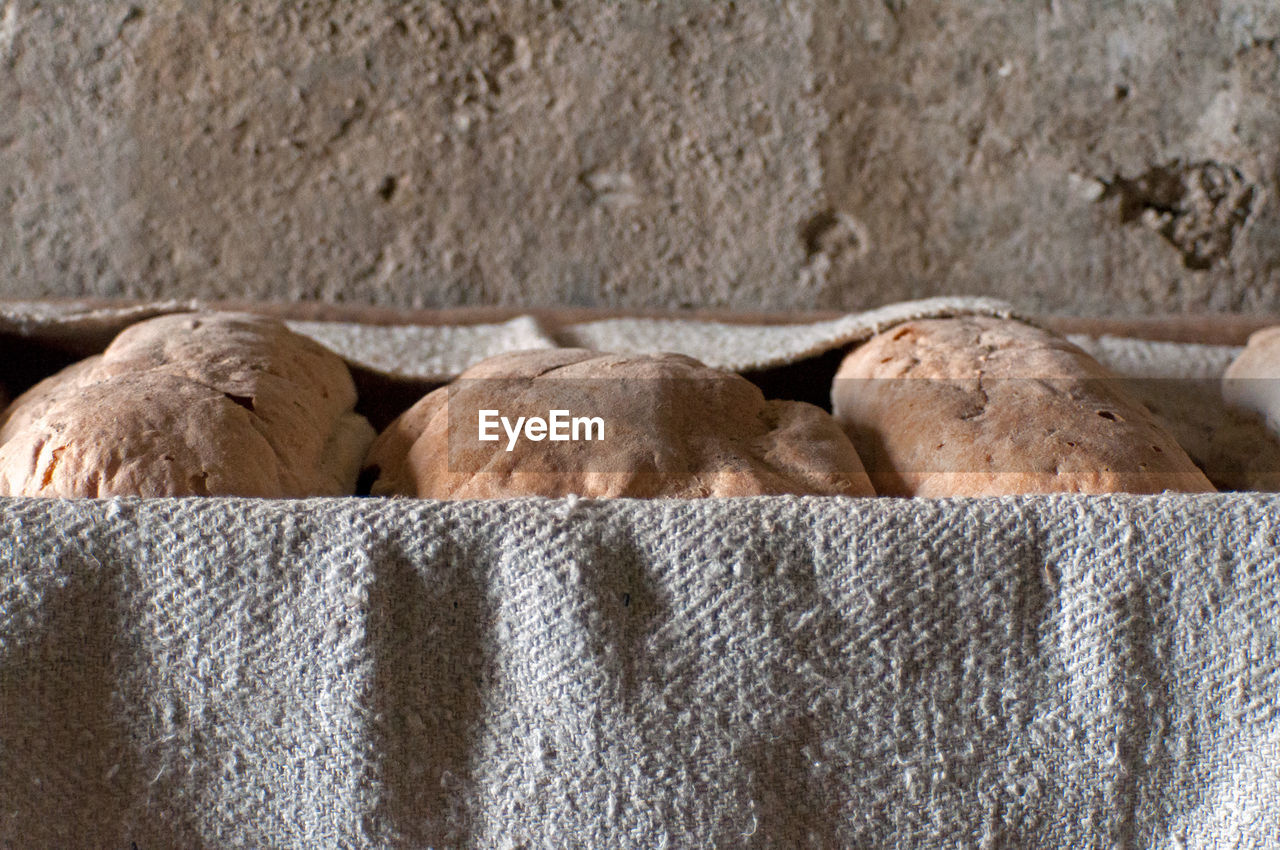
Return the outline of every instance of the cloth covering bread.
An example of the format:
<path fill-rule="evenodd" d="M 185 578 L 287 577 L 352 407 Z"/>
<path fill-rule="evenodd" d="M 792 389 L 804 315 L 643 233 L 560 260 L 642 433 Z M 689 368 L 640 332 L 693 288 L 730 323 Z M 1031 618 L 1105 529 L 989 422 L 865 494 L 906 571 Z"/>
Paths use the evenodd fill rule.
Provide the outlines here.
<path fill-rule="evenodd" d="M 272 320 L 244 313 L 175 314 L 141 322 L 120 333 L 103 354 L 81 361 L 35 385 L 16 400 L 0 419 L 0 495 L 71 497 L 229 495 L 280 498 L 353 494 L 360 462 L 375 432 L 353 409 L 357 394 L 349 371 L 340 357 Z"/>
<path fill-rule="evenodd" d="M 866 464 L 876 490 L 883 495 L 944 497 L 1057 492 L 1101 493 L 1112 492 L 1212 491 L 1211 483 L 1143 405 L 1127 397 L 1118 379 L 1080 349 L 1060 337 L 1016 320 L 972 316 L 907 322 L 878 334 L 844 358 L 832 387 L 833 414 L 846 429 Z"/>
<path fill-rule="evenodd" d="M 854 449 L 829 414 L 802 402 L 766 401 L 760 390 L 741 376 L 707 367 L 692 358 L 674 354 L 620 355 L 577 349 L 516 352 L 488 359 L 465 371 L 454 383 L 430 393 L 390 425 L 377 439 L 366 462 L 377 474 L 371 493 L 447 499 L 580 495 L 586 497 L 707 497 L 787 494 L 872 496 L 873 490 Z M 513 422 L 520 416 L 546 416 L 553 408 L 603 420 L 603 439 L 554 442 L 519 440 L 509 452 L 507 434 L 493 442 L 479 441 L 479 410 L 495 410 Z"/>
<path fill-rule="evenodd" d="M 1280 848 L 1280 670 L 1274 649 L 1280 612 L 1280 494 L 1177 494 L 947 499 L 760 498 L 756 499 L 431 501 L 414 499 L 0 499 L 0 848 L 369 848 L 451 847 L 754 848 Z M 796 362 L 875 335 L 864 313 L 839 326 L 783 328 L 646 323 L 628 340 L 599 328 L 588 348 L 669 350 L 681 340 L 698 360 L 744 352 Z M 1214 428 L 1220 379 L 1236 348 L 1109 339 L 1085 349 L 1120 375 L 1203 380 L 1210 393 L 1186 401 Z M 530 347 L 504 332 L 471 349 L 451 334 L 438 338 L 452 376 L 494 352 Z M 369 326 L 406 350 L 428 336 Z M 920 316 L 921 307 L 903 305 L 874 332 Z"/>

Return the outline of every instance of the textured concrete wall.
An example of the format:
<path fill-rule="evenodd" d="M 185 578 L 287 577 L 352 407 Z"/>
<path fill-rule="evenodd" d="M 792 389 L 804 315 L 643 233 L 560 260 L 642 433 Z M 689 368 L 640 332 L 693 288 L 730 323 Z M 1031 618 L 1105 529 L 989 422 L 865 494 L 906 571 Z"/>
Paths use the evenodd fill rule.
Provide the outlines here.
<path fill-rule="evenodd" d="M 411 306 L 464 304 L 726 306 L 748 309 L 857 307 L 922 294 L 969 292 L 1007 296 L 1025 307 L 1087 313 L 1280 309 L 1280 8 L 1274 2 L 873 0 L 390 3 L 185 0 L 0 0 L 0 297 L 91 295 L 316 298 Z"/>

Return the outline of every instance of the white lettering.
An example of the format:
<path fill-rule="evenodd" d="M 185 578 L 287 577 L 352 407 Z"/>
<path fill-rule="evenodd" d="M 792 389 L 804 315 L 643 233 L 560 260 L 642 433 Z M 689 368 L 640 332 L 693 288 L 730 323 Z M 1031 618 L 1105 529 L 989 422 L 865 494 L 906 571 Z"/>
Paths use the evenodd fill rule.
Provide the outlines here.
<path fill-rule="evenodd" d="M 568 441 L 599 441 L 604 439 L 604 421 L 602 417 L 572 417 L 569 410 L 557 409 L 549 411 L 546 418 L 538 416 L 518 417 L 514 422 L 493 409 L 478 410 L 478 441 L 500 441 L 499 426 L 506 437 L 506 451 L 513 451 L 523 434 L 524 438 L 534 442 L 546 440 L 559 442 Z"/>
<path fill-rule="evenodd" d="M 569 410 L 554 409 L 549 412 L 549 439 L 552 441 L 569 441 Z"/>
<path fill-rule="evenodd" d="M 587 441 L 604 439 L 604 420 L 600 417 L 575 417 L 572 421 L 572 438 L 574 441 L 583 440 Z M 585 432 L 585 436 L 579 437 L 579 428 L 580 424 Z M 597 436 L 592 437 L 592 428 L 597 428 Z"/>
<path fill-rule="evenodd" d="M 478 423 L 478 440 L 483 441 L 499 441 L 499 436 L 496 432 L 490 433 L 490 429 L 497 429 L 499 424 L 495 419 L 498 415 L 499 411 L 492 409 L 483 409 L 479 411 Z"/>
<path fill-rule="evenodd" d="M 511 452 L 519 436 L 520 430 L 526 420 L 523 416 L 517 419 L 514 428 L 512 427 L 510 421 L 507 417 L 502 417 L 501 420 L 503 427 L 506 432 L 509 439 L 507 444 L 506 451 Z"/>

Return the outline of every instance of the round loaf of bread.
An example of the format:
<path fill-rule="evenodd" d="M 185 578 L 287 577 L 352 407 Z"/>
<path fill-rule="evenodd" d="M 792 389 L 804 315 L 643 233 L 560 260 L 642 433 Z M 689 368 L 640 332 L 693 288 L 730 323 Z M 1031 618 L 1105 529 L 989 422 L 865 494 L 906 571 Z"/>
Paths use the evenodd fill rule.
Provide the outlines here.
<path fill-rule="evenodd" d="M 775 494 L 873 495 L 870 483 L 852 445 L 827 413 L 807 403 L 765 400 L 759 389 L 741 376 L 709 368 L 691 358 L 672 354 L 625 356 L 570 348 L 502 354 L 470 368 L 451 384 L 430 393 L 390 425 L 376 440 L 365 463 L 377 475 L 371 493 L 449 499 L 549 496 L 689 498 Z M 547 421 L 559 410 L 566 440 L 554 440 L 549 430 L 516 427 L 535 418 Z M 496 439 L 481 439 L 486 414 Z M 585 424 L 575 433 L 571 418 Z M 588 420 L 600 420 L 594 431 Z"/>
<path fill-rule="evenodd" d="M 833 412 L 858 449 L 877 491 L 883 495 L 940 497 L 1059 492 L 1098 493 L 1116 492 L 1213 491 L 1211 483 L 1146 409 L 1126 395 L 1119 379 L 1081 350 L 1060 337 L 1018 321 L 980 316 L 906 322 L 883 332 L 851 352 L 838 370 L 832 392 Z"/>
<path fill-rule="evenodd" d="M 1245 489 L 1272 491 L 1280 490 L 1280 469 L 1275 460 L 1274 443 L 1280 436 L 1280 327 L 1270 327 L 1258 331 L 1250 336 L 1244 349 L 1228 367 L 1221 380 L 1221 396 L 1229 406 L 1246 413 L 1245 422 L 1256 427 L 1249 413 L 1259 418 L 1272 439 L 1268 443 L 1266 435 L 1255 435 L 1247 444 L 1250 450 L 1242 456 Z"/>
<path fill-rule="evenodd" d="M 375 432 L 353 409 L 357 394 L 348 368 L 337 355 L 275 321 L 246 313 L 175 314 L 145 321 L 123 331 L 102 354 L 73 365 L 39 383 L 15 400 L 0 420 L 0 495 L 73 497 L 227 495 L 280 498 L 353 494 L 361 460 Z"/>
<path fill-rule="evenodd" d="M 1244 349 L 1229 366 L 1224 374 L 1221 385 L 1223 398 L 1230 405 L 1255 413 L 1264 419 L 1269 429 L 1280 434 L 1280 327 L 1271 327 L 1256 332 L 1250 336 Z"/>

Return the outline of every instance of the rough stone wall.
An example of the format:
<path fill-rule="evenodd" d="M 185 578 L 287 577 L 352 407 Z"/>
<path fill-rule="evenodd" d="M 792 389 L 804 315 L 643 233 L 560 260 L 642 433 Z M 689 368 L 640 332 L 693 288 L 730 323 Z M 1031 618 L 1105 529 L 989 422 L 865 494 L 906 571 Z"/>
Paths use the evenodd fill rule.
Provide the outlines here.
<path fill-rule="evenodd" d="M 829 125 L 821 139 L 825 197 L 834 216 L 850 221 L 845 253 L 828 273 L 844 298 L 863 281 L 884 281 L 894 293 L 981 291 L 1044 309 L 1084 312 L 1241 311 L 1280 309 L 1280 214 L 1276 194 L 1280 147 L 1280 4 L 1263 0 L 1161 1 L 921 2 L 829 2 L 826 19 L 857 22 L 815 30 L 813 60 Z"/>
<path fill-rule="evenodd" d="M 410 306 L 477 304 L 774 309 L 856 308 L 929 293 L 1005 295 L 1026 308 L 1085 313 L 1280 310 L 1280 5 L 1264 0 L 1206 2 L 1070 0 L 766 0 L 374 2 L 370 0 L 0 0 L 0 297 L 83 295 L 322 299 Z"/>

